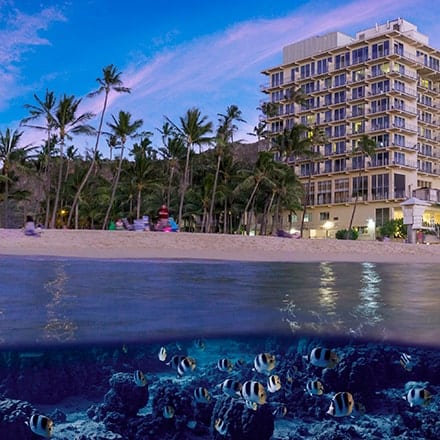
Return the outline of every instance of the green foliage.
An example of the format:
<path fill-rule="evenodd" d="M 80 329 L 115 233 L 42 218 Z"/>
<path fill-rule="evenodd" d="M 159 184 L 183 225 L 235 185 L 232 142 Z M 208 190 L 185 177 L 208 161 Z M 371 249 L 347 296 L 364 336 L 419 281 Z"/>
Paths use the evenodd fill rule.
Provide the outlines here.
<path fill-rule="evenodd" d="M 343 240 L 347 239 L 348 232 L 347 229 L 341 229 L 343 230 L 338 230 L 335 235 L 336 239 L 340 239 Z M 357 240 L 359 235 L 358 231 L 352 228 L 350 231 L 349 239 L 352 240 Z"/>
<path fill-rule="evenodd" d="M 407 238 L 407 231 L 406 227 L 403 223 L 403 219 L 401 218 L 399 219 L 393 219 L 388 221 L 384 223 L 384 225 L 379 228 L 379 234 L 381 237 L 398 238 Z"/>

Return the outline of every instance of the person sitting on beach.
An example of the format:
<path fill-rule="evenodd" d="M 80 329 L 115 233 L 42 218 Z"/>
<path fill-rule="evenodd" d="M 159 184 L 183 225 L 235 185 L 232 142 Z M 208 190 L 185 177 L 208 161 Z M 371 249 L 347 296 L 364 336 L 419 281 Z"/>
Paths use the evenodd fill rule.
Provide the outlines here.
<path fill-rule="evenodd" d="M 28 215 L 26 218 L 25 226 L 24 227 L 24 231 L 25 235 L 30 236 L 40 236 L 40 232 L 36 230 L 34 221 L 32 217 L 33 216 Z"/>
<path fill-rule="evenodd" d="M 159 210 L 158 213 L 158 221 L 157 228 L 158 230 L 162 230 L 169 226 L 168 222 L 169 218 L 169 212 L 167 207 L 164 203 Z"/>
<path fill-rule="evenodd" d="M 116 231 L 117 230 L 124 230 L 124 226 L 123 222 L 121 218 L 118 218 L 115 224 Z"/>

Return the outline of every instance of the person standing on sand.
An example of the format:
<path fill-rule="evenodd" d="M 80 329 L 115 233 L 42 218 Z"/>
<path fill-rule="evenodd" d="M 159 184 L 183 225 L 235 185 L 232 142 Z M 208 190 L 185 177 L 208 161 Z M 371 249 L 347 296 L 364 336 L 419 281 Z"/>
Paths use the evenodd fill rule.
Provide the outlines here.
<path fill-rule="evenodd" d="M 166 227 L 168 226 L 169 212 L 168 208 L 164 203 L 159 210 L 158 213 L 158 230 L 162 230 Z"/>

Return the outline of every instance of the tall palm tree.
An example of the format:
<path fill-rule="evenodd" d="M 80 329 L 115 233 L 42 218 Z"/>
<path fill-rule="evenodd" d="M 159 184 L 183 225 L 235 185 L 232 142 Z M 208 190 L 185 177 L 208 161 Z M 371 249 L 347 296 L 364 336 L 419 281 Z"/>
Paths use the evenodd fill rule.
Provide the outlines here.
<path fill-rule="evenodd" d="M 30 111 L 30 116 L 22 120 L 21 124 L 38 130 L 42 130 L 46 132 L 46 141 L 44 150 L 46 156 L 45 161 L 46 183 L 45 187 L 46 209 L 44 225 L 46 229 L 49 225 L 50 209 L 51 178 L 52 158 L 52 153 L 55 141 L 52 135 L 55 126 L 53 118 L 53 113 L 56 103 L 56 99 L 53 91 L 46 90 L 44 101 L 34 94 L 34 98 L 38 105 L 28 104 L 24 106 Z M 45 125 L 35 125 L 28 123 L 31 121 L 38 120 L 42 118 L 45 120 Z"/>
<path fill-rule="evenodd" d="M 159 151 L 163 158 L 168 162 L 167 164 L 169 168 L 166 202 L 167 206 L 170 207 L 171 199 L 171 189 L 175 174 L 179 168 L 179 163 L 185 156 L 185 146 L 183 137 L 174 128 L 169 122 L 165 122 L 161 129 L 157 130 L 162 134 L 162 147 L 159 147 Z"/>
<path fill-rule="evenodd" d="M 115 178 L 113 182 L 111 196 L 103 224 L 102 229 L 106 229 L 108 224 L 111 211 L 114 203 L 116 192 L 119 182 L 122 166 L 125 146 L 127 139 L 135 137 L 138 129 L 142 126 L 143 120 L 139 119 L 134 121 L 131 120 L 131 114 L 128 112 L 120 111 L 117 119 L 113 114 L 112 117 L 113 123 L 106 123 L 112 132 L 110 133 L 117 139 L 121 146 L 120 155 Z"/>
<path fill-rule="evenodd" d="M 121 72 L 118 72 L 116 67 L 112 64 L 110 64 L 102 69 L 103 74 L 102 78 L 97 78 L 99 88 L 87 96 L 94 97 L 104 92 L 104 100 L 97 132 L 95 144 L 92 156 L 92 160 L 86 173 L 75 195 L 70 212 L 68 217 L 67 224 L 70 224 L 75 207 L 79 200 L 80 195 L 90 176 L 95 166 L 95 159 L 99 144 L 100 137 L 102 132 L 102 127 L 105 113 L 107 108 L 109 95 L 112 90 L 118 93 L 129 93 L 131 92 L 130 88 L 124 87 L 121 78 Z"/>
<path fill-rule="evenodd" d="M 184 173 L 181 185 L 178 219 L 179 225 L 182 228 L 183 209 L 186 192 L 189 186 L 189 177 L 190 155 L 195 145 L 202 145 L 211 142 L 212 138 L 206 135 L 212 132 L 212 122 L 208 122 L 206 115 L 202 117 L 199 108 L 190 108 L 183 117 L 180 117 L 180 126 L 178 126 L 167 118 L 166 118 L 176 129 L 183 136 L 186 146 L 186 156 Z"/>
<path fill-rule="evenodd" d="M 224 155 L 229 147 L 233 145 L 234 139 L 233 137 L 234 133 L 238 128 L 234 123 L 234 121 L 241 122 L 246 122 L 241 118 L 242 113 L 238 106 L 234 105 L 229 105 L 226 110 L 226 114 L 219 114 L 220 119 L 219 120 L 220 124 L 217 131 L 216 142 L 216 148 L 217 162 L 215 175 L 213 184 L 211 202 L 207 221 L 206 232 L 211 232 L 211 227 L 213 220 L 213 214 L 216 196 L 220 166 Z"/>
<path fill-rule="evenodd" d="M 307 151 L 303 152 L 303 156 L 307 157 L 309 159 L 308 174 L 308 178 L 304 196 L 303 199 L 303 205 L 300 229 L 300 237 L 303 237 L 303 233 L 305 224 L 305 220 L 307 209 L 309 203 L 310 189 L 311 191 L 312 172 L 313 164 L 320 155 L 316 147 L 323 145 L 326 141 L 325 135 L 319 127 L 314 127 L 309 129 L 308 138 L 310 142 L 309 147 Z"/>
<path fill-rule="evenodd" d="M 3 201 L 3 227 L 8 228 L 8 215 L 9 189 L 10 177 L 9 175 L 11 167 L 14 161 L 26 155 L 26 148 L 21 149 L 19 146 L 19 142 L 23 132 L 19 132 L 16 130 L 12 131 L 7 127 L 4 134 L 1 130 L 0 133 L 0 161 L 2 182 L 4 182 Z"/>
<path fill-rule="evenodd" d="M 364 134 L 356 144 L 352 151 L 352 159 L 360 154 L 364 163 L 366 157 L 371 158 L 375 152 L 376 148 L 376 142 Z M 359 194 L 359 189 L 355 193 L 355 199 L 351 216 L 348 228 L 347 233 L 346 239 L 350 239 L 351 231 L 357 206 Z M 364 167 L 359 165 L 358 180 L 360 181 Z"/>
<path fill-rule="evenodd" d="M 74 95 L 70 96 L 64 95 L 60 100 L 58 105 L 55 111 L 52 115 L 53 126 L 57 131 L 60 147 L 58 179 L 54 204 L 50 225 L 51 229 L 55 227 L 59 200 L 63 178 L 63 163 L 65 140 L 71 138 L 71 134 L 90 134 L 94 133 L 94 129 L 89 125 L 85 123 L 95 115 L 89 112 L 84 113 L 78 116 L 76 114 L 82 99 L 75 99 Z"/>

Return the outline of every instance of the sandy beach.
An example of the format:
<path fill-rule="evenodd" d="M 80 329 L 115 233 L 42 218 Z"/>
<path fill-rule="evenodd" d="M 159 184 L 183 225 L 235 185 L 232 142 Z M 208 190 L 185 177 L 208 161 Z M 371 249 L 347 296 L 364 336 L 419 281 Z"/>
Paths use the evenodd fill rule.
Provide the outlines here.
<path fill-rule="evenodd" d="M 40 237 L 28 237 L 19 229 L 0 229 L 0 255 L 54 256 L 63 257 L 121 259 L 213 259 L 211 260 L 286 262 L 316 262 L 320 261 L 353 262 L 422 263 L 440 263 L 440 245 L 410 244 L 399 242 L 358 241 L 293 239 L 274 237 L 189 233 L 176 233 L 86 230 L 44 230 Z"/>

